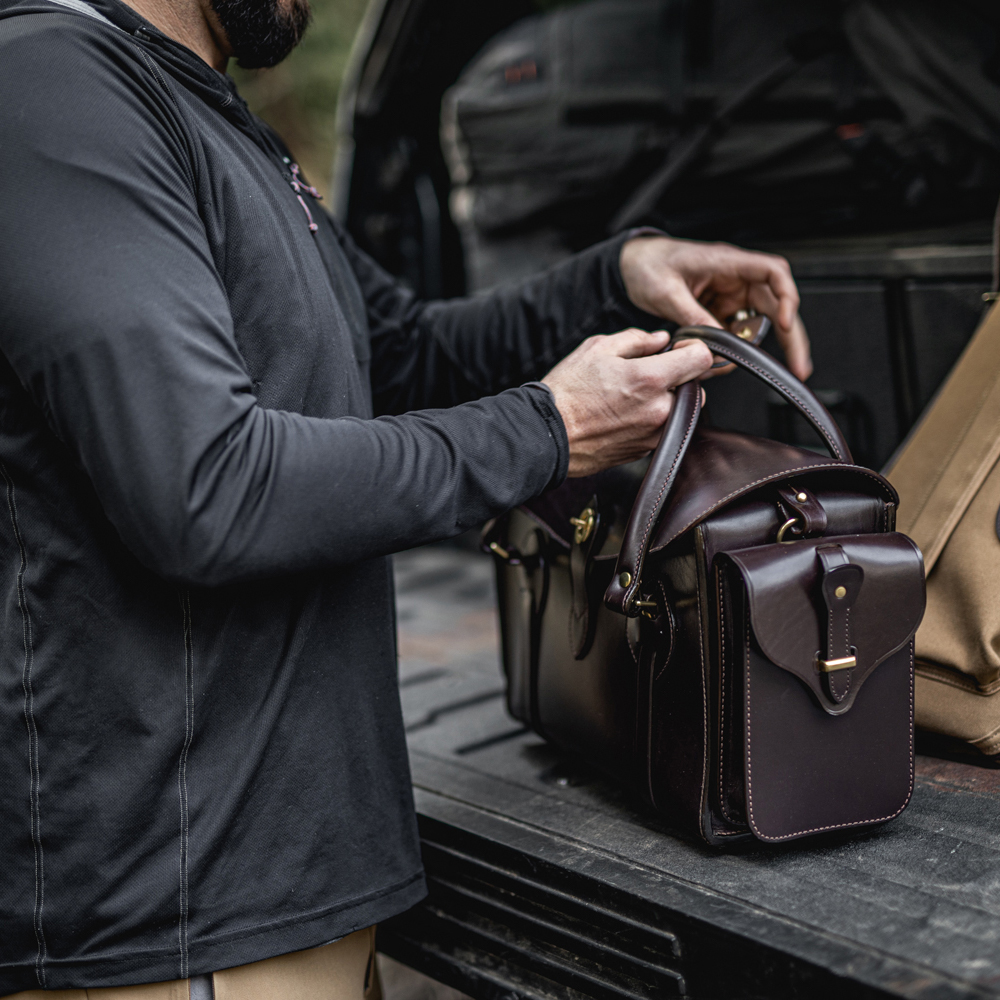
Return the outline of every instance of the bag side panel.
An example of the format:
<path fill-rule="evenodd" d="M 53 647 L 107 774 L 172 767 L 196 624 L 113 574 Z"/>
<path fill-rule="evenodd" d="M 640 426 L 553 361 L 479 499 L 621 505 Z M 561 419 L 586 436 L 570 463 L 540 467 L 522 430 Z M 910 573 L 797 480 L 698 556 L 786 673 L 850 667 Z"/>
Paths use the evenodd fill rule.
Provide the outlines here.
<path fill-rule="evenodd" d="M 508 711 L 516 719 L 532 726 L 536 724 L 532 711 L 533 684 L 537 655 L 537 617 L 544 609 L 547 567 L 543 564 L 530 570 L 523 565 L 513 565 L 498 558 L 496 562 L 498 603 L 503 670 L 506 680 L 506 698 Z M 544 535 L 533 521 L 520 510 L 509 512 L 501 526 L 501 539 L 504 545 L 524 554 L 537 553 L 544 542 Z"/>
<path fill-rule="evenodd" d="M 637 666 L 626 636 L 627 620 L 599 605 L 593 645 L 581 661 L 574 657 L 571 644 L 570 625 L 572 594 L 568 557 L 560 552 L 551 563 L 549 592 L 540 636 L 537 683 L 537 701 L 540 732 L 556 744 L 587 757 L 598 766 L 633 785 L 637 782 L 634 770 L 636 726 Z M 595 562 L 592 571 L 605 576 L 594 584 L 605 588 L 615 567 L 612 561 Z"/>
<path fill-rule="evenodd" d="M 530 685 L 531 653 L 530 630 L 532 600 L 523 569 L 519 567 L 512 567 L 497 560 L 497 586 L 503 668 L 506 680 L 506 701 L 509 714 L 519 721 L 530 724 Z"/>
<path fill-rule="evenodd" d="M 648 737 L 646 766 L 649 793 L 658 811 L 674 826 L 710 841 L 712 824 L 707 812 L 710 747 L 710 654 L 705 644 L 709 633 L 711 612 L 705 588 L 705 569 L 701 553 L 703 546 L 698 529 L 675 547 L 672 553 L 650 566 L 674 612 L 674 641 L 669 657 L 654 658 L 649 675 L 648 719 L 639 721 L 647 726 Z"/>
<path fill-rule="evenodd" d="M 716 793 L 717 807 L 727 822 L 739 826 L 746 826 L 746 801 L 744 741 L 745 698 L 744 687 L 744 645 L 739 624 L 743 616 L 737 609 L 744 596 L 741 580 L 735 598 L 730 587 L 726 585 L 726 575 L 717 567 L 714 574 L 717 593 L 719 650 L 718 655 L 720 672 L 718 706 L 719 723 L 715 728 L 717 762 L 717 774 L 712 777 L 717 783 Z"/>

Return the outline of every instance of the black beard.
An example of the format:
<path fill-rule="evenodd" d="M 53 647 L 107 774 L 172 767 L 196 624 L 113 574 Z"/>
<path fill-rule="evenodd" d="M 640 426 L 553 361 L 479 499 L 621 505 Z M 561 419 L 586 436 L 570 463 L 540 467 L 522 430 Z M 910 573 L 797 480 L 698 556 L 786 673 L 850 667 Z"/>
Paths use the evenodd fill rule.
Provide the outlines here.
<path fill-rule="evenodd" d="M 239 66 L 248 69 L 271 67 L 282 61 L 301 40 L 311 16 L 308 0 L 293 0 L 288 10 L 281 9 L 281 0 L 211 0 L 211 5 L 218 18 L 232 52 Z"/>

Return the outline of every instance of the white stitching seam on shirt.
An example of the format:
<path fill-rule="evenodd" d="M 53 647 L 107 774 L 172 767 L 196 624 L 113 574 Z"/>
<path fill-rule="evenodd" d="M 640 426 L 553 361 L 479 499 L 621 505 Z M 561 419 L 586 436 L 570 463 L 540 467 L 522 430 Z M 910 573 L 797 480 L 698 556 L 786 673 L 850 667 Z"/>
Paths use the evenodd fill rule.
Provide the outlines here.
<path fill-rule="evenodd" d="M 193 736 L 194 708 L 193 654 L 191 636 L 191 609 L 189 592 L 185 589 L 180 594 L 183 623 L 184 657 L 185 736 L 178 762 L 178 788 L 180 809 L 181 831 L 179 853 L 179 911 L 178 934 L 180 958 L 180 979 L 187 979 L 189 959 L 188 948 L 189 886 L 189 808 L 187 778 L 187 767 L 188 755 Z"/>
<path fill-rule="evenodd" d="M 20 553 L 20 564 L 16 580 L 18 603 L 22 618 L 22 634 L 24 649 L 24 661 L 22 675 L 22 685 L 24 692 L 24 715 L 28 733 L 29 792 L 31 837 L 34 849 L 35 891 L 33 926 L 37 946 L 36 959 L 36 977 L 43 990 L 46 985 L 45 967 L 46 949 L 42 920 L 44 903 L 44 858 L 40 832 L 40 779 L 38 730 L 34 714 L 34 694 L 31 675 L 33 666 L 33 635 L 23 578 L 26 568 L 26 550 L 19 526 L 13 482 L 4 464 L 0 461 L 0 472 L 6 484 L 7 500 L 14 537 Z"/>

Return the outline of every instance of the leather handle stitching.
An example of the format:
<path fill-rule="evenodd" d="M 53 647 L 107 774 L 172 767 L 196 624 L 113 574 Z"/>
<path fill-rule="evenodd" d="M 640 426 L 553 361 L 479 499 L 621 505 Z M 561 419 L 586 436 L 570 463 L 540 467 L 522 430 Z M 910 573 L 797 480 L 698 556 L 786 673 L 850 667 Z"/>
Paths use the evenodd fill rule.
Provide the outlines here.
<path fill-rule="evenodd" d="M 632 587 L 626 590 L 626 597 L 631 590 L 638 588 L 639 579 L 639 570 L 644 557 L 648 537 L 666 491 L 672 483 L 677 466 L 685 450 L 700 412 L 700 392 L 696 397 L 696 401 L 686 430 L 673 461 L 667 473 L 649 516 L 644 533 L 639 546 L 634 566 L 635 579 Z"/>
<path fill-rule="evenodd" d="M 736 363 L 751 369 L 780 392 L 798 405 L 809 417 L 811 421 L 827 442 L 836 458 L 843 462 L 847 461 L 846 457 L 824 426 L 822 422 L 809 406 L 790 389 L 768 372 L 742 355 L 734 351 L 726 345 L 721 345 L 712 340 L 712 347 L 715 352 L 728 358 Z"/>

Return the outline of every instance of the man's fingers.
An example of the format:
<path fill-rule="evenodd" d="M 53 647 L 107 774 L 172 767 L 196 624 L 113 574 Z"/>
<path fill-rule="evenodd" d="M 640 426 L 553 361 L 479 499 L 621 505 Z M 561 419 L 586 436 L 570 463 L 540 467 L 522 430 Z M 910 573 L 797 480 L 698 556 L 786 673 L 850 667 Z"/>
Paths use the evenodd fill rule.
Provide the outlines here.
<path fill-rule="evenodd" d="M 659 353 L 669 344 L 670 335 L 664 331 L 648 332 L 632 328 L 599 339 L 599 349 L 617 357 L 627 359 L 640 358 Z"/>
<path fill-rule="evenodd" d="M 670 317 L 682 325 L 702 325 L 719 328 L 719 320 L 697 300 L 686 283 L 679 279 L 671 284 L 669 300 L 671 304 Z"/>
<path fill-rule="evenodd" d="M 777 328 L 787 331 L 791 329 L 797 316 L 800 303 L 799 294 L 787 262 L 781 257 L 767 257 L 770 265 L 767 283 L 778 301 L 778 310 L 775 318 Z"/>
<path fill-rule="evenodd" d="M 773 298 L 766 309 L 758 309 L 773 318 L 777 327 L 786 331 L 790 330 L 797 314 L 800 302 L 799 295 L 787 261 L 780 256 L 731 248 L 735 255 L 732 262 L 735 277 L 750 286 L 751 294 L 755 291 L 753 286 L 765 286 Z"/>
<path fill-rule="evenodd" d="M 709 349 L 703 342 L 695 340 L 686 340 L 680 342 L 669 352 L 644 359 L 637 359 L 637 364 L 642 365 L 642 374 L 651 384 L 669 389 L 698 377 L 711 368 L 713 357 Z"/>
<path fill-rule="evenodd" d="M 805 381 L 813 372 L 809 339 L 801 318 L 796 315 L 790 329 L 786 331 L 776 328 L 776 335 L 785 355 L 787 366 L 798 379 Z"/>

